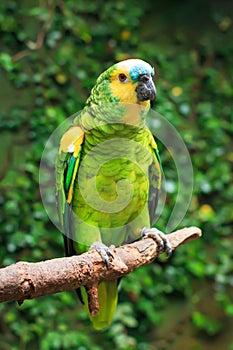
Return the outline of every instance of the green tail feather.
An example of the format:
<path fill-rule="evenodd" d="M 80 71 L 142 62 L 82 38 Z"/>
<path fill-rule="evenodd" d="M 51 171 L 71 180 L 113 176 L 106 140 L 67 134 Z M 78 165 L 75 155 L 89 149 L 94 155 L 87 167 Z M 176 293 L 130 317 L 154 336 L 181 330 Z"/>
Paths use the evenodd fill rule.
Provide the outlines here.
<path fill-rule="evenodd" d="M 95 329 L 100 330 L 104 329 L 109 326 L 112 321 L 113 316 L 117 305 L 118 297 L 118 285 L 117 281 L 107 281 L 100 283 L 98 288 L 99 310 L 98 314 L 94 317 L 90 315 L 88 308 L 87 294 L 84 287 L 81 287 L 81 292 L 84 303 L 84 306 Z"/>

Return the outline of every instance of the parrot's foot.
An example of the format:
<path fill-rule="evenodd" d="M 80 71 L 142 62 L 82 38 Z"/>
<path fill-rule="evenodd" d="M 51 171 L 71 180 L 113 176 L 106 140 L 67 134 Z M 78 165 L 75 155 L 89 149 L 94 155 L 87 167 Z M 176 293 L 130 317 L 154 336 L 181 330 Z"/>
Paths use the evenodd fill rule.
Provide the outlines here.
<path fill-rule="evenodd" d="M 172 256 L 172 249 L 169 241 L 166 235 L 162 232 L 155 228 L 150 228 L 144 227 L 141 232 L 141 236 L 143 239 L 147 238 L 151 238 L 156 242 L 158 249 L 159 252 L 166 252 L 170 258 L 171 254 Z"/>
<path fill-rule="evenodd" d="M 105 263 L 107 268 L 108 268 L 110 264 L 109 257 L 114 258 L 114 256 L 109 247 L 102 243 L 103 242 L 96 241 L 98 242 L 94 242 L 91 246 L 90 249 L 93 248 L 100 254 L 102 258 Z"/>

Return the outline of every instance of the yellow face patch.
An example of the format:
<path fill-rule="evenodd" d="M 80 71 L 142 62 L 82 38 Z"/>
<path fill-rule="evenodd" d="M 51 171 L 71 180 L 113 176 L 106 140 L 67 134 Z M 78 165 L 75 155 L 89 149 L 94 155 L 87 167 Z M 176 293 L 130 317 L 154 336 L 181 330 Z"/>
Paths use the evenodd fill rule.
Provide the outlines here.
<path fill-rule="evenodd" d="M 145 101 L 139 102 L 137 98 L 136 87 L 137 89 L 137 82 L 133 82 L 130 76 L 129 72 L 128 67 L 120 66 L 122 67 L 118 68 L 111 74 L 109 87 L 110 87 L 112 94 L 114 97 L 119 99 L 119 102 L 123 103 L 127 103 L 138 104 L 144 107 L 145 108 L 147 108 L 150 102 L 151 101 Z M 127 77 L 124 81 L 120 81 L 120 75 L 121 75 L 123 74 Z"/>

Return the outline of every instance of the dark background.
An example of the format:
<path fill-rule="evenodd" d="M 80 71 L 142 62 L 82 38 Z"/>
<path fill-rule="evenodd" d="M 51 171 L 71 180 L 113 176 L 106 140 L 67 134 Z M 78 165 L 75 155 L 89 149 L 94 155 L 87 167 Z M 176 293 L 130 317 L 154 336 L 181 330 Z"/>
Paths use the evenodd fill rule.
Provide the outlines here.
<path fill-rule="evenodd" d="M 82 108 L 91 88 L 102 71 L 117 61 L 131 57 L 142 58 L 155 66 L 158 98 L 154 109 L 167 118 L 177 129 L 188 147 L 192 159 L 194 171 L 194 189 L 190 208 L 180 226 L 198 225 L 203 231 L 203 238 L 180 247 L 169 261 L 162 258 L 149 266 L 139 269 L 123 279 L 118 309 L 112 325 L 106 331 L 98 333 L 92 329 L 83 309 L 71 291 L 27 301 L 20 308 L 15 302 L 1 304 L 0 341 L 0 350 L 24 350 L 34 348 L 45 350 L 100 350 L 105 349 L 128 350 L 177 349 L 206 350 L 233 349 L 232 258 L 233 253 L 231 228 L 233 213 L 231 204 L 233 196 L 231 165 L 233 159 L 232 142 L 233 50 L 233 30 L 232 3 L 228 1 L 109 1 L 18 1 L 0 2 L 0 99 L 1 103 L 0 116 L 1 137 L 0 168 L 1 247 L 0 252 L 1 265 L 6 266 L 19 260 L 36 261 L 63 256 L 62 236 L 49 220 L 40 199 L 38 173 L 40 160 L 47 138 L 63 120 Z M 166 206 L 159 224 L 161 228 L 165 226 L 176 197 L 177 189 L 176 177 L 168 151 L 161 144 L 161 156 L 166 175 L 172 185 L 167 198 Z"/>

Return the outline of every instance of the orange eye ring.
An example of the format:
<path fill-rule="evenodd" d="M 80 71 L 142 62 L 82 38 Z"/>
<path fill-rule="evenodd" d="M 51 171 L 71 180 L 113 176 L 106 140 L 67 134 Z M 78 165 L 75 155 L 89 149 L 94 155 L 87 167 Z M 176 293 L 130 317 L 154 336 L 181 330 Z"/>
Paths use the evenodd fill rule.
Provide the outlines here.
<path fill-rule="evenodd" d="M 120 73 L 118 76 L 118 80 L 123 83 L 127 81 L 128 80 L 127 76 L 123 73 Z"/>

